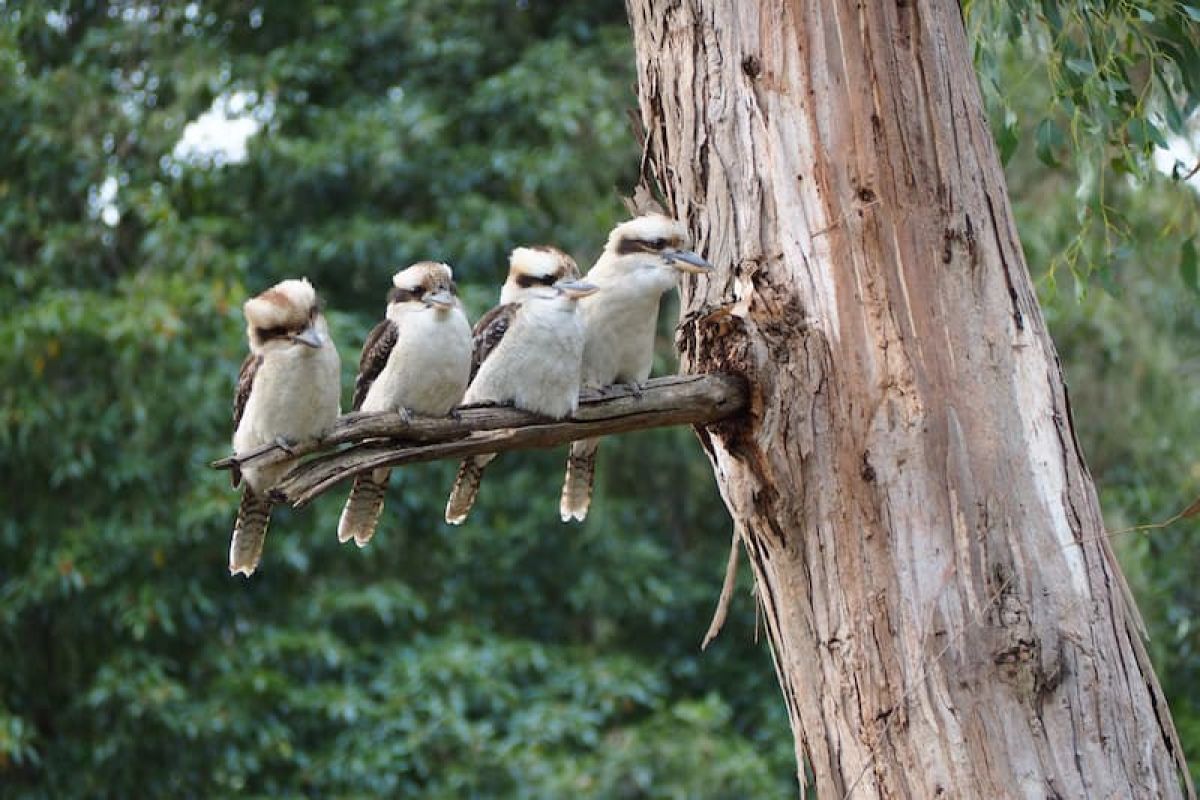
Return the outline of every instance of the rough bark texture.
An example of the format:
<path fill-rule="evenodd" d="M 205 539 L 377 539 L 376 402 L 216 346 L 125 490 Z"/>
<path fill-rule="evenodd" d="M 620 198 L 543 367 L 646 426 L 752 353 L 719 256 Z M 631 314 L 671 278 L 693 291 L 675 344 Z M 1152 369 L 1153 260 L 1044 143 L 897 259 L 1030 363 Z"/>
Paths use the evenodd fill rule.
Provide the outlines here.
<path fill-rule="evenodd" d="M 820 797 L 1171 797 L 1191 792 L 1172 721 L 1140 640 L 1137 615 L 1107 541 L 1093 485 L 1075 439 L 1061 371 L 1031 285 L 980 99 L 958 6 L 949 0 L 866 3 L 844 0 L 628 0 L 638 58 L 641 116 L 647 135 L 645 169 L 719 271 L 688 286 L 678 338 L 685 371 L 740 371 L 751 385 L 751 418 L 710 427 L 701 434 L 751 562 L 800 758 L 810 762 Z"/>

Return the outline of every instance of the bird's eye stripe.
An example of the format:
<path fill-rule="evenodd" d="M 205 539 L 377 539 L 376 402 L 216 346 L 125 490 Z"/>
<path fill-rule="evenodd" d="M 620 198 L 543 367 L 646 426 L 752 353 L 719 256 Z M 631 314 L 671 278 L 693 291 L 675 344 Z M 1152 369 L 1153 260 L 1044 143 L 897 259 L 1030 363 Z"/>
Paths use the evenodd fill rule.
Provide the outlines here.
<path fill-rule="evenodd" d="M 670 239 L 663 238 L 645 239 L 627 237 L 620 240 L 617 247 L 617 255 L 627 255 L 637 253 L 657 253 L 670 246 L 677 246 L 677 237 Z"/>
<path fill-rule="evenodd" d="M 266 328 L 259 327 L 254 330 L 258 338 L 265 341 L 266 340 L 285 337 L 289 334 L 289 329 L 284 326 L 276 326 L 278 327 Z"/>
<path fill-rule="evenodd" d="M 523 288 L 528 288 L 537 285 L 552 286 L 560 279 L 554 274 L 543 275 L 537 276 L 538 275 L 521 274 L 516 277 L 516 281 L 517 285 Z"/>
<path fill-rule="evenodd" d="M 618 243 L 617 252 L 621 255 L 626 255 L 642 251 L 641 241 L 627 237 L 621 239 Z"/>

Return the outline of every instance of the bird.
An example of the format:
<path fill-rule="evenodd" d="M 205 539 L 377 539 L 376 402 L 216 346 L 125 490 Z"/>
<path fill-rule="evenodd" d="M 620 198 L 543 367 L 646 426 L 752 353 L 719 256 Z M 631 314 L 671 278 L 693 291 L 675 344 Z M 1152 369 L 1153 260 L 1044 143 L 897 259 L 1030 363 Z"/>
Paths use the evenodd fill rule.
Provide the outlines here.
<path fill-rule="evenodd" d="M 577 410 L 584 337 L 582 321 L 578 313 L 578 303 L 596 291 L 596 287 L 578 280 L 579 269 L 572 257 L 553 247 L 517 248 L 511 253 L 509 274 L 501 293 L 501 303 L 483 316 L 475 326 L 472 379 L 464 398 L 464 404 L 509 403 L 518 408 L 559 419 Z M 477 498 L 483 471 L 495 454 L 485 454 L 463 459 L 447 502 L 445 518 L 449 524 L 462 524 Z"/>
<path fill-rule="evenodd" d="M 599 288 L 598 292 L 579 303 L 586 330 L 582 369 L 583 387 L 597 389 L 614 384 L 630 384 L 636 392 L 648 378 L 652 367 L 654 339 L 661 296 L 676 286 L 681 273 L 703 274 L 712 271 L 712 265 L 690 249 L 690 238 L 686 227 L 679 220 L 653 213 L 622 222 L 611 231 L 602 254 L 583 279 Z M 560 503 L 560 516 L 563 522 L 585 520 L 590 504 L 594 475 L 595 457 L 600 439 L 590 438 L 571 443 Z"/>
<path fill-rule="evenodd" d="M 458 297 L 451 268 L 442 262 L 422 261 L 394 274 L 385 318 L 370 332 L 363 347 L 352 405 L 354 411 L 397 412 L 406 418 L 413 413 L 431 416 L 445 416 L 460 402 L 468 383 L 471 365 L 472 332 Z M 384 467 L 356 477 L 338 523 L 338 540 L 345 543 L 352 538 L 359 547 L 364 547 L 373 535 L 383 507 L 390 471 Z"/>
<path fill-rule="evenodd" d="M 315 290 L 306 278 L 285 280 L 243 303 L 250 352 L 241 367 L 235 395 L 233 447 L 236 455 L 272 443 L 288 451 L 297 442 L 320 437 L 333 425 L 340 412 L 340 362 Z M 245 482 L 229 549 L 229 573 L 251 577 L 260 561 L 273 502 L 269 492 L 290 467 L 290 461 L 263 466 L 247 465 L 233 471 L 234 488 Z"/>

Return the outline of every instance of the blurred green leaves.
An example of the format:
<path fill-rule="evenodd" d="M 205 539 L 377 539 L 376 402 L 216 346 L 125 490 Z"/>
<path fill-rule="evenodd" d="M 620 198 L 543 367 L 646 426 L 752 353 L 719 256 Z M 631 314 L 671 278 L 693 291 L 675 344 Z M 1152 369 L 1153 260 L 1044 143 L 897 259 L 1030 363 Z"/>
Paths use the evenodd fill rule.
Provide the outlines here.
<path fill-rule="evenodd" d="M 1046 266 L 1044 288 L 1054 290 L 1064 269 L 1077 287 L 1086 286 L 1091 275 L 1102 289 L 1112 289 L 1113 254 L 1133 244 L 1121 180 L 1130 177 L 1143 184 L 1153 180 L 1167 151 L 1193 161 L 1200 156 L 1195 144 L 1195 111 L 1200 102 L 1200 28 L 1190 7 L 1172 0 L 1147 0 L 1138 4 L 1090 0 L 1020 0 L 1016 2 L 973 0 L 964 4 L 965 18 L 973 42 L 983 93 L 1003 162 L 1020 171 L 1020 142 L 1029 142 L 1041 167 L 1055 171 L 1047 180 L 1072 184 L 1075 192 L 1065 202 L 1073 217 L 1071 234 L 1037 266 Z M 1200 214 L 1192 202 L 1177 206 L 1163 232 L 1177 244 L 1200 235 Z M 1176 165 L 1174 179 L 1188 173 L 1194 164 Z"/>
<path fill-rule="evenodd" d="M 729 532 L 709 467 L 686 430 L 657 430 L 604 443 L 596 503 L 586 526 L 560 526 L 554 512 L 563 453 L 506 454 L 490 471 L 472 521 L 453 530 L 438 521 L 454 465 L 433 463 L 396 472 L 379 536 L 365 551 L 336 545 L 338 497 L 275 515 L 262 570 L 250 581 L 230 580 L 224 566 L 236 496 L 207 463 L 228 450 L 232 388 L 244 349 L 240 302 L 284 276 L 309 275 L 326 298 L 349 386 L 361 341 L 381 311 L 390 274 L 421 257 L 449 259 L 474 316 L 493 301 L 508 250 L 517 243 L 556 242 L 587 264 L 622 211 L 617 194 L 634 180 L 639 156 L 625 121 L 635 74 L 620 3 L 404 0 L 135 3 L 0 1 L 0 384 L 0 796 L 298 796 L 765 797 L 794 795 L 793 745 L 764 644 L 753 642 L 754 612 L 745 574 L 722 638 L 701 658 L 697 649 L 719 588 Z M 966 10 L 983 84 L 1028 258 L 1045 288 L 1069 283 L 1082 290 L 1048 295 L 1048 315 L 1069 375 L 1076 418 L 1112 527 L 1164 517 L 1200 476 L 1192 445 L 1200 316 L 1180 286 L 1197 287 L 1195 196 L 1152 167 L 1153 149 L 1188 132 L 1196 95 L 1196 6 L 1168 3 L 975 2 Z M 1200 630 L 1190 622 L 1199 603 L 1186 529 L 1122 543 L 1155 634 L 1152 646 L 1190 753 L 1200 741 Z M 241 162 L 177 148 L 188 124 L 221 106 L 238 107 L 261 126 Z M 670 331 L 664 327 L 656 370 L 672 369 Z M 1109 291 L 1082 292 L 1090 277 Z"/>
<path fill-rule="evenodd" d="M 1197 253 L 1194 239 L 1186 239 L 1180 247 L 1179 268 L 1180 274 L 1186 286 L 1195 291 L 1200 291 L 1200 274 L 1198 274 Z"/>
<path fill-rule="evenodd" d="M 491 469 L 473 520 L 454 530 L 439 521 L 454 465 L 434 464 L 396 472 L 380 532 L 368 550 L 340 547 L 333 536 L 341 496 L 275 515 L 263 567 L 252 581 L 231 580 L 223 567 L 237 494 L 206 463 L 228 451 L 233 384 L 244 349 L 240 304 L 247 295 L 287 276 L 309 275 L 325 297 L 349 387 L 363 337 L 381 312 L 392 272 L 422 257 L 449 259 L 475 316 L 493 302 L 511 246 L 552 241 L 589 262 L 622 212 L 617 191 L 631 183 L 638 161 L 624 112 L 634 103 L 632 50 L 620 3 L 375 0 L 351 5 L 315 2 L 110 3 L 106 1 L 0 3 L 0 278 L 0 492 L 0 796 L 525 796 L 788 796 L 795 786 L 792 744 L 764 645 L 753 640 L 753 601 L 743 592 L 724 640 L 702 659 L 696 649 L 718 588 L 729 529 L 704 458 L 683 430 L 606 443 L 595 516 L 586 526 L 561 527 L 555 509 L 563 453 L 510 454 Z M 244 159 L 178 146 L 189 124 L 213 110 L 258 121 Z M 636 460 L 655 466 L 646 487 L 619 474 Z"/>
<path fill-rule="evenodd" d="M 1039 123 L 1035 133 L 1036 153 L 1039 160 L 1047 166 L 1054 167 L 1060 164 L 1057 153 L 1065 146 L 1065 136 L 1054 120 L 1046 118 Z"/>

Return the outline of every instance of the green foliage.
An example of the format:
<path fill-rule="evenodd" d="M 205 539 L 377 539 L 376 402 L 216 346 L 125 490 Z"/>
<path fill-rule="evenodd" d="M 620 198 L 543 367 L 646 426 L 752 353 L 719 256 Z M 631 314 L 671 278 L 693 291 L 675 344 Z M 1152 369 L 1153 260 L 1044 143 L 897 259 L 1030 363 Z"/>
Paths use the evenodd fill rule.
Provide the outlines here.
<path fill-rule="evenodd" d="M 493 301 L 509 248 L 521 242 L 554 241 L 589 262 L 622 212 L 616 189 L 633 181 L 638 155 L 624 118 L 634 74 L 621 4 L 397 1 L 175 4 L 0 2 L 0 240 L 0 303 L 0 471 L 5 489 L 0 544 L 0 796 L 433 796 L 788 796 L 795 786 L 791 740 L 764 644 L 754 642 L 753 600 L 743 590 L 725 637 L 702 659 L 697 648 L 718 590 L 730 530 L 699 448 L 683 431 L 606 442 L 594 515 L 585 526 L 560 526 L 555 506 L 563 453 L 505 456 L 489 474 L 475 518 L 458 530 L 439 522 L 454 465 L 429 465 L 396 472 L 380 532 L 369 549 L 339 547 L 333 534 L 342 497 L 332 496 L 301 512 L 277 511 L 262 568 L 250 582 L 228 578 L 224 563 L 237 494 L 206 463 L 228 452 L 232 387 L 244 349 L 240 304 L 247 295 L 287 276 L 307 274 L 326 296 L 349 387 L 361 340 L 379 315 L 392 271 L 422 257 L 448 258 L 476 315 Z M 175 149 L 188 124 L 215 104 L 241 107 L 262 125 L 243 162 Z M 621 477 L 635 463 L 643 482 Z"/>
<path fill-rule="evenodd" d="M 686 431 L 655 431 L 604 443 L 594 512 L 584 527 L 554 521 L 562 453 L 509 454 L 491 470 L 473 520 L 454 530 L 438 522 L 454 465 L 424 465 L 396 472 L 378 538 L 364 551 L 339 546 L 333 535 L 341 498 L 333 495 L 300 512 L 277 511 L 262 569 L 247 583 L 224 574 L 236 494 L 206 463 L 228 451 L 232 388 L 243 349 L 240 301 L 284 276 L 308 274 L 327 298 L 349 385 L 361 340 L 379 313 L 391 272 L 421 257 L 450 259 L 475 315 L 492 302 L 508 249 L 519 242 L 555 241 L 587 263 L 621 210 L 616 191 L 633 181 L 638 155 L 624 119 L 633 81 L 632 54 L 620 3 L 375 0 L 353 3 L 218 0 L 202 3 L 0 0 L 0 300 L 8 311 L 0 322 L 0 654 L 0 796 L 417 796 L 768 797 L 794 794 L 791 736 L 745 584 L 722 637 L 703 657 L 696 651 L 718 589 L 730 532 L 706 463 Z M 967 16 L 1027 255 L 1048 291 L 1095 275 L 1108 292 L 1046 292 L 1049 318 L 1065 360 L 1080 430 L 1112 527 L 1169 516 L 1200 478 L 1188 425 L 1197 417 L 1194 362 L 1200 315 L 1179 286 L 1197 287 L 1197 204 L 1187 188 L 1151 169 L 1152 150 L 1186 131 L 1195 102 L 1197 6 L 1177 3 L 975 3 Z M 1154 635 L 1151 645 L 1190 754 L 1200 749 L 1200 646 L 1191 526 L 1121 542 Z M 187 125 L 215 104 L 240 105 L 262 125 L 242 163 L 175 149 Z M 671 368 L 669 336 L 664 336 L 658 370 Z"/>
<path fill-rule="evenodd" d="M 1041 169 L 1052 168 L 1060 180 L 1074 185 L 1074 194 L 1062 200 L 1073 215 L 1072 234 L 1044 261 L 1046 286 L 1052 289 L 1064 269 L 1080 288 L 1096 272 L 1101 286 L 1112 287 L 1113 253 L 1137 243 L 1120 190 L 1125 178 L 1147 183 L 1156 172 L 1155 156 L 1172 147 L 1200 159 L 1196 147 L 1184 144 L 1194 133 L 1193 113 L 1200 103 L 1200 7 L 1172 0 L 1147 0 L 1138 4 L 1105 0 L 1017 0 L 972 0 L 963 5 L 986 102 L 1003 163 L 1008 166 L 1023 142 L 1031 142 Z M 1200 214 L 1193 203 L 1174 208 L 1164 231 L 1178 246 L 1200 235 Z M 1197 165 L 1178 155 L 1171 174 L 1177 180 L 1189 174 Z M 1183 275 L 1185 284 L 1200 292 L 1200 286 Z"/>

